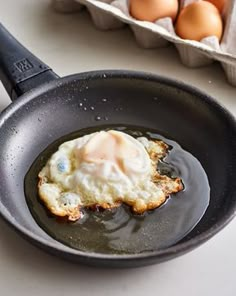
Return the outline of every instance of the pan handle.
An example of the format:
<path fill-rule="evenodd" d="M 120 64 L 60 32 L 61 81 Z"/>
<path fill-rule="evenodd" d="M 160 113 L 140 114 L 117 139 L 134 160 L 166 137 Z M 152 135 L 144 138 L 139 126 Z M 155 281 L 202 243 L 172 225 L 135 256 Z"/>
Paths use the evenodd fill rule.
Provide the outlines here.
<path fill-rule="evenodd" d="M 42 84 L 51 80 L 57 79 L 58 77 L 50 68 L 41 61 L 30 52 L 13 37 L 4 27 L 0 22 L 0 79 L 2 82 L 11 99 L 14 100 L 26 92 Z"/>

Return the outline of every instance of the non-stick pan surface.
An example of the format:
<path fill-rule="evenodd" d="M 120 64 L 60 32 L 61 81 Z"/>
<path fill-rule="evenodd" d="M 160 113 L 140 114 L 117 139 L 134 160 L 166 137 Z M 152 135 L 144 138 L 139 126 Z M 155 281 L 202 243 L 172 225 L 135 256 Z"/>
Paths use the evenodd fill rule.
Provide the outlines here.
<path fill-rule="evenodd" d="M 236 126 L 234 118 L 224 109 L 208 96 L 195 89 L 174 81 L 145 73 L 141 73 L 125 71 L 104 71 L 83 73 L 59 79 L 50 74 L 50 70 L 41 66 L 45 70 L 36 75 L 31 75 L 29 79 L 22 79 L 9 88 L 15 78 L 13 75 L 4 76 L 9 94 L 14 90 L 14 95 L 27 91 L 5 110 L 0 117 L 0 175 L 1 179 L 0 194 L 0 211 L 3 217 L 22 235 L 35 244 L 51 253 L 74 261 L 93 265 L 121 267 L 139 266 L 167 260 L 193 249 L 211 237 L 221 229 L 233 218 L 236 207 L 236 185 L 235 181 L 236 149 Z M 207 175 L 211 191 L 209 207 L 201 220 L 189 234 L 176 244 L 163 249 L 136 254 L 123 254 L 117 255 L 111 254 L 81 251 L 65 246 L 48 235 L 35 221 L 26 202 L 24 187 L 25 177 L 30 167 L 41 152 L 56 140 L 73 132 L 87 128 L 95 128 L 103 125 L 110 126 L 129 126 L 142 127 L 156 131 L 165 137 L 177 142 L 199 160 Z M 24 64 L 32 70 L 29 65 L 35 65 L 32 56 L 22 60 Z M 31 87 L 40 82 L 45 82 L 29 91 Z M 11 45 L 16 47 L 15 40 L 11 41 Z M 2 35 L 6 39 L 6 31 Z M 6 69 L 6 63 L 1 67 Z"/>

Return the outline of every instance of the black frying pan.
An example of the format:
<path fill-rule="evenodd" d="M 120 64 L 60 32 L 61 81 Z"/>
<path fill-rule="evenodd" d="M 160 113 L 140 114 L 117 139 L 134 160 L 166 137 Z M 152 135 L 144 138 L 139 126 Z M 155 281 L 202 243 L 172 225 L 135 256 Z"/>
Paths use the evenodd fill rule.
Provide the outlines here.
<path fill-rule="evenodd" d="M 0 31 L 0 61 L 1 79 L 13 102 L 0 116 L 0 210 L 2 217 L 24 237 L 41 248 L 51 253 L 74 261 L 92 265 L 120 267 L 140 266 L 164 261 L 180 255 L 200 245 L 221 230 L 234 216 L 236 208 L 236 124 L 234 118 L 223 108 L 207 95 L 187 85 L 161 77 L 145 73 L 125 71 L 99 71 L 78 74 L 63 78 L 59 78 L 45 65 L 26 50 L 1 26 Z M 89 249 L 82 245 L 80 250 L 67 246 L 50 236 L 48 227 L 40 228 L 37 215 L 41 215 L 55 226 L 56 220 L 49 215 L 37 199 L 37 173 L 43 165 L 50 154 L 65 138 L 73 138 L 75 132 L 83 134 L 83 131 L 99 129 L 101 126 L 114 128 L 122 126 L 129 130 L 149 130 L 164 136 L 170 144 L 178 143 L 201 163 L 208 177 L 210 189 L 210 203 L 200 222 L 190 231 L 164 247 L 153 246 L 136 252 L 112 252 L 111 248 L 106 252 L 109 243 L 100 226 L 93 221 L 81 226 L 84 232 L 80 237 L 79 226 L 56 223 L 59 230 L 65 227 L 77 227 L 79 242 L 84 236 L 91 239 Z M 133 219 L 139 222 L 139 228 L 133 227 L 132 232 L 138 234 L 144 222 L 153 217 L 150 225 L 146 223 L 144 242 L 140 240 L 140 244 L 149 245 L 149 231 L 152 227 L 152 235 L 171 224 L 170 235 L 184 215 L 176 215 L 174 209 L 168 210 L 174 202 L 180 209 L 184 207 L 182 197 L 173 197 L 165 206 L 141 217 L 127 218 L 123 229 L 112 242 L 126 239 L 128 247 L 133 243 L 125 227 Z M 194 198 L 194 203 L 189 211 L 190 215 L 201 203 L 201 196 L 193 193 L 202 187 L 202 183 L 198 181 L 199 174 L 192 175 L 196 190 L 189 186 L 186 198 Z M 116 228 L 114 222 L 128 215 L 129 209 L 123 208 L 117 213 L 108 211 L 93 214 L 99 219 L 109 220 L 115 217 L 111 230 Z M 25 195 L 31 196 L 28 201 Z"/>

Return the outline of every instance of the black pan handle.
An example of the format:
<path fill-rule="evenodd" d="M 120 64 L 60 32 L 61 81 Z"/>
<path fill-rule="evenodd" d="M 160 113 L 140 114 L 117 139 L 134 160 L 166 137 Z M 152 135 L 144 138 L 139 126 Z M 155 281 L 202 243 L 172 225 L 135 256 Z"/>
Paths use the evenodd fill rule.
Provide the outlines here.
<path fill-rule="evenodd" d="M 0 79 L 2 82 L 11 99 L 14 100 L 26 92 L 42 84 L 51 80 L 57 79 L 58 77 L 50 68 L 37 58 L 15 39 L 4 27 L 0 22 Z"/>

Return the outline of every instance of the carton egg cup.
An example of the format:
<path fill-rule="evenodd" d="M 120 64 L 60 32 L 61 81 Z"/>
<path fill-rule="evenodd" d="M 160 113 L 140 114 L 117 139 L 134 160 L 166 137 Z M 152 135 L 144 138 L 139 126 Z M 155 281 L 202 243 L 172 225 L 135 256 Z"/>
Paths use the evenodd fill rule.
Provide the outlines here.
<path fill-rule="evenodd" d="M 108 30 L 122 28 L 125 24 L 129 25 L 134 34 L 136 40 L 141 47 L 146 48 L 155 48 L 167 46 L 169 42 L 174 44 L 179 54 L 181 60 L 183 64 L 189 67 L 198 67 L 207 65 L 215 61 L 220 62 L 225 72 L 229 83 L 236 87 L 236 20 L 236 0 L 230 0 L 225 8 L 222 15 L 224 23 L 224 33 L 220 45 L 218 40 L 214 35 L 203 39 L 199 42 L 195 41 L 182 39 L 176 35 L 171 18 L 162 18 L 153 23 L 145 21 L 139 21 L 133 18 L 129 13 L 129 0 L 52 0 L 53 4 L 56 10 L 62 12 L 74 12 L 79 10 L 84 6 L 87 8 L 96 27 L 102 30 Z M 191 3 L 200 0 L 181 0 L 181 8 Z"/>

